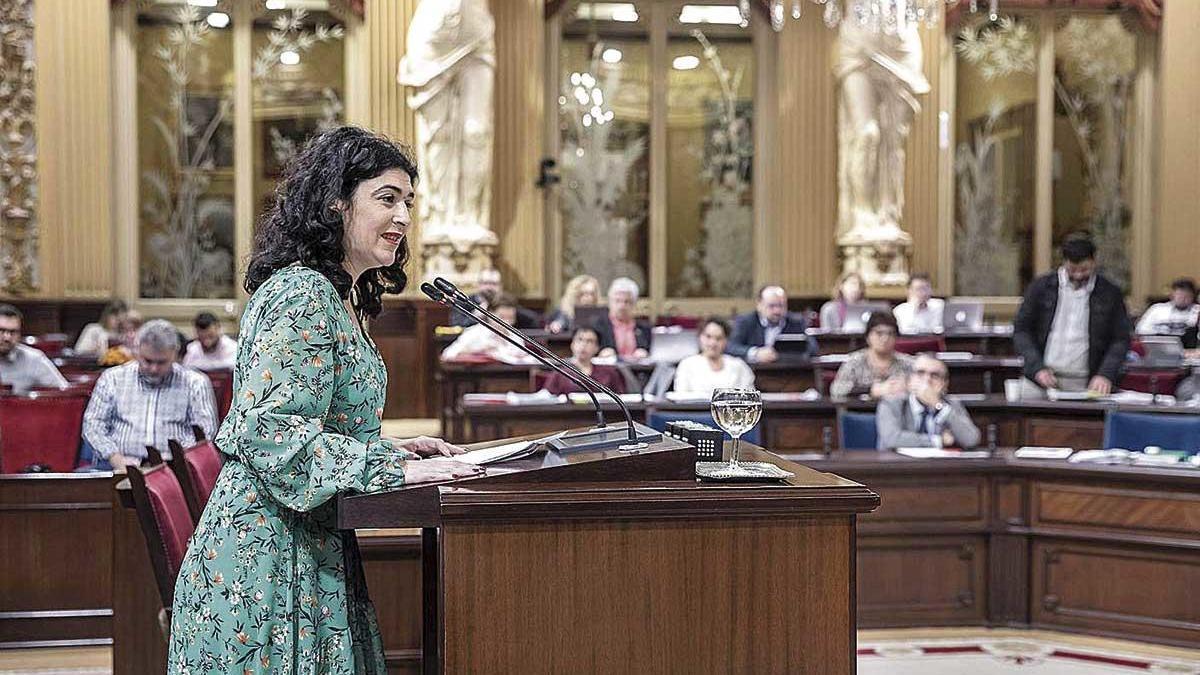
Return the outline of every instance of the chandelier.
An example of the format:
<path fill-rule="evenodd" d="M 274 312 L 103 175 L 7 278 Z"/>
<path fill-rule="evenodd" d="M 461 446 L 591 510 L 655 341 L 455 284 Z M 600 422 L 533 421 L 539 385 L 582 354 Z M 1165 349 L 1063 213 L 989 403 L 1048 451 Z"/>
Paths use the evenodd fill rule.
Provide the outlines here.
<path fill-rule="evenodd" d="M 807 0 L 819 7 L 825 24 L 832 29 L 845 20 L 853 20 L 866 29 L 877 33 L 894 34 L 911 26 L 923 24 L 931 28 L 937 25 L 946 8 L 963 2 L 969 5 L 969 12 L 976 13 L 984 0 Z M 783 29 L 790 3 L 790 14 L 793 21 L 801 18 L 805 0 L 766 0 L 772 28 L 777 32 Z M 739 0 L 739 7 L 744 25 L 748 25 L 751 8 L 751 0 Z M 999 0 L 986 0 L 991 20 L 997 20 Z"/>

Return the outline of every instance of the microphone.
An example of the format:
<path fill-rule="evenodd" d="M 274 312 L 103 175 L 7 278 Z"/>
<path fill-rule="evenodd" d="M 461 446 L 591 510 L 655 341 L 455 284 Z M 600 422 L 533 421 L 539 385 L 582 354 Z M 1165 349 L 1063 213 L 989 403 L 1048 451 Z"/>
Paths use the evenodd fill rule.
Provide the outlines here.
<path fill-rule="evenodd" d="M 564 434 L 549 444 L 559 450 L 603 449 L 616 445 L 622 451 L 637 452 L 646 448 L 648 442 L 659 442 L 662 434 L 644 425 L 635 423 L 624 401 L 610 389 L 549 350 L 474 301 L 451 282 L 439 276 L 433 282 L 433 290 L 443 299 L 437 301 L 452 305 L 471 316 L 476 316 L 475 312 L 501 326 L 507 331 L 515 334 L 526 344 L 518 344 L 493 325 L 479 321 L 491 330 L 557 372 L 561 372 L 578 385 L 588 394 L 600 415 L 600 406 L 592 390 L 598 390 L 614 400 L 626 419 L 628 438 L 624 440 L 613 434 L 620 430 L 604 428 L 603 417 L 595 429 L 573 434 Z M 422 290 L 435 299 L 426 288 L 428 282 L 422 284 Z M 550 365 L 547 358 L 555 362 L 557 367 Z"/>
<path fill-rule="evenodd" d="M 561 373 L 574 382 L 587 393 L 591 399 L 597 415 L 597 428 L 605 428 L 606 424 L 600 404 L 593 392 L 589 390 L 585 383 L 573 374 L 551 363 L 540 355 L 532 351 L 526 346 L 519 343 L 493 326 L 483 321 L 478 322 L 508 342 L 536 359 L 546 367 Z M 462 303 L 456 298 L 452 300 L 446 293 L 427 282 L 423 282 L 420 287 L 422 291 L 435 302 L 463 310 Z M 472 315 L 468 307 L 465 314 Z M 505 325 L 503 321 L 497 318 L 495 319 Z"/>

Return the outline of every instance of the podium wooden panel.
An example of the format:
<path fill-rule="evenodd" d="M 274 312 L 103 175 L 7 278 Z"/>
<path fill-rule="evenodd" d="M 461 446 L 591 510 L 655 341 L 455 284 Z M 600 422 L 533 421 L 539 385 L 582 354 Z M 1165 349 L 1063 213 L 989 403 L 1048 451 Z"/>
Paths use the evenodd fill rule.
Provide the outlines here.
<path fill-rule="evenodd" d="M 341 497 L 338 522 L 342 528 L 423 527 L 424 608 L 423 673 L 521 672 L 658 673 L 672 672 L 851 673 L 855 671 L 855 517 L 878 506 L 878 496 L 857 483 L 788 462 L 751 447 L 752 458 L 781 464 L 797 476 L 779 484 L 700 484 L 694 479 L 694 449 L 667 439 L 636 455 L 617 452 L 549 453 L 492 468 L 487 476 L 437 485 L 417 485 L 386 493 Z"/>

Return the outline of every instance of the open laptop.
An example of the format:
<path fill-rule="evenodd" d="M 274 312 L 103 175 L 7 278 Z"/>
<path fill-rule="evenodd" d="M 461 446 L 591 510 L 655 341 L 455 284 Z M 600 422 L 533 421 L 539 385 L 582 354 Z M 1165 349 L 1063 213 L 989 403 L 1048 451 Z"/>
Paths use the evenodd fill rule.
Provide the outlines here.
<path fill-rule="evenodd" d="M 851 304 L 846 307 L 846 314 L 841 329 L 842 332 L 865 332 L 867 322 L 873 312 L 880 311 L 890 311 L 891 309 L 888 304 L 880 302 L 867 302 L 863 303 Z"/>
<path fill-rule="evenodd" d="M 649 360 L 656 363 L 676 364 L 683 359 L 699 352 L 698 334 L 696 330 L 682 329 L 678 327 L 661 327 L 654 329 L 652 334 Z"/>
<path fill-rule="evenodd" d="M 1160 368 L 1173 368 L 1182 366 L 1184 359 L 1182 340 L 1175 336 L 1142 336 L 1141 341 L 1145 351 L 1144 363 L 1149 366 Z"/>
<path fill-rule="evenodd" d="M 785 333 L 781 333 L 774 342 L 773 347 L 780 356 L 786 358 L 801 358 L 808 355 L 809 346 L 809 340 L 806 334 Z"/>
<path fill-rule="evenodd" d="M 579 306 L 575 308 L 575 320 L 574 325 L 577 327 L 595 327 L 599 321 L 608 315 L 608 308 L 605 306 Z"/>
<path fill-rule="evenodd" d="M 983 303 L 970 301 L 947 300 L 944 305 L 943 316 L 943 329 L 945 333 L 958 332 L 973 332 L 981 330 L 983 326 L 984 307 Z"/>

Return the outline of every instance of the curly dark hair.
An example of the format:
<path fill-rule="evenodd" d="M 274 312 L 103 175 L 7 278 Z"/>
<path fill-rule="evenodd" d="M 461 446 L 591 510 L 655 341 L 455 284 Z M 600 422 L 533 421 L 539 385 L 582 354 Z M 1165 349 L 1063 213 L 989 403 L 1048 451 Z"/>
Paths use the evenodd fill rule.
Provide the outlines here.
<path fill-rule="evenodd" d="M 259 221 L 244 283 L 247 292 L 253 294 L 276 271 L 297 262 L 321 273 L 332 283 L 343 300 L 350 298 L 358 315 L 375 318 L 382 309 L 381 296 L 385 293 L 401 293 L 409 280 L 403 268 L 409 259 L 407 238 L 402 242 L 393 264 L 365 271 L 355 283 L 343 266 L 346 255 L 343 243 L 344 229 L 343 214 L 335 208 L 339 202 L 349 204 L 355 189 L 360 183 L 377 177 L 389 169 L 401 169 L 407 173 L 415 186 L 418 176 L 416 164 L 407 148 L 359 127 L 343 126 L 326 131 L 311 139 L 289 165 L 275 191 L 274 203 Z"/>

